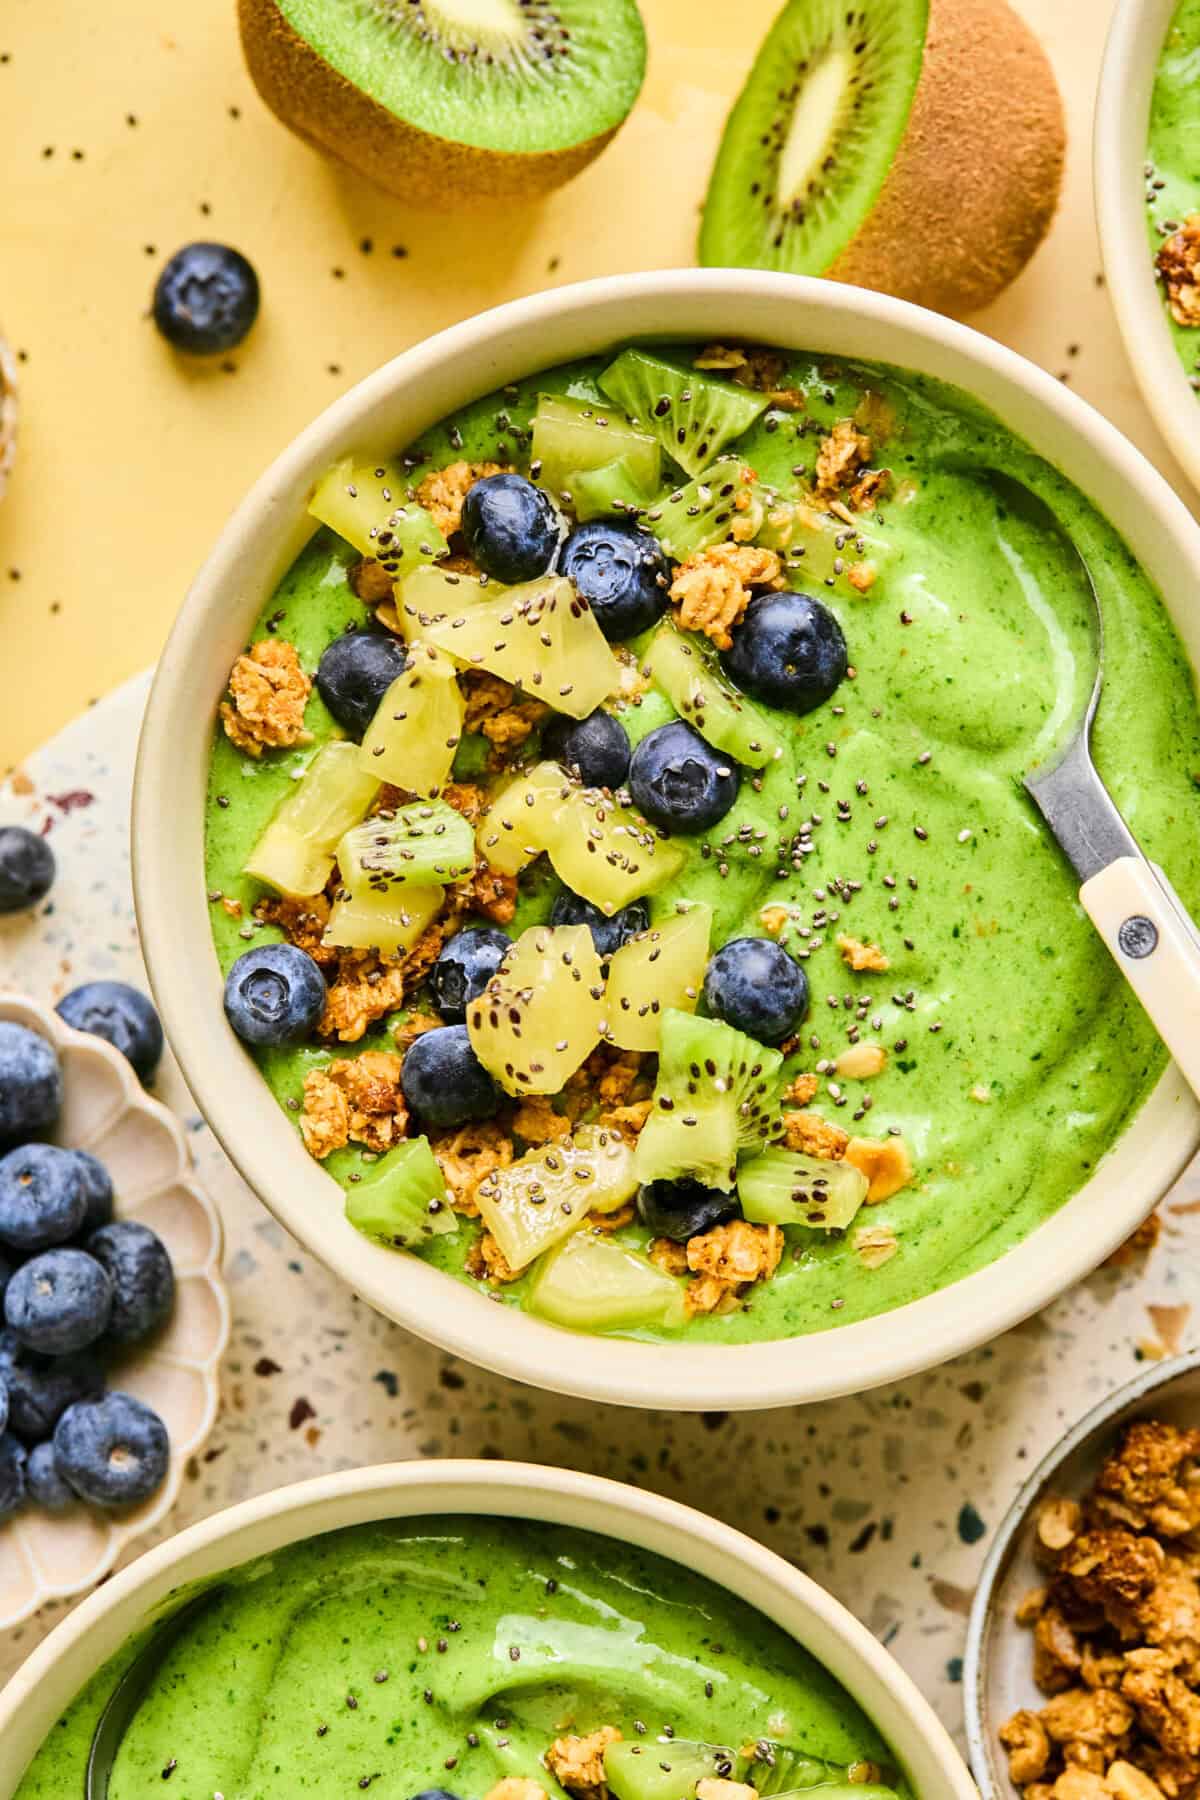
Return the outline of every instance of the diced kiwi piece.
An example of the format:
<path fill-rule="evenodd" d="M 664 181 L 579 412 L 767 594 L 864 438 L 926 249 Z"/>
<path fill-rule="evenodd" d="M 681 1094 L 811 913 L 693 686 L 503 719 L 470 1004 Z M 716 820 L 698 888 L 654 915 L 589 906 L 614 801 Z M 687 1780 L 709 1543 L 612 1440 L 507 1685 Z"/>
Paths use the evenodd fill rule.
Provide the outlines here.
<path fill-rule="evenodd" d="M 744 1216 L 753 1222 L 803 1226 L 818 1230 L 845 1229 L 852 1222 L 866 1198 L 868 1177 L 846 1160 L 819 1159 L 780 1148 L 768 1148 L 742 1165 L 737 1182 Z"/>
<path fill-rule="evenodd" d="M 624 408 L 633 422 L 656 436 L 673 460 L 691 476 L 700 475 L 730 441 L 744 433 L 768 406 L 767 396 L 691 369 L 681 368 L 642 349 L 625 349 L 598 378 L 602 390 Z"/>
<path fill-rule="evenodd" d="M 771 1790 L 775 1800 L 791 1800 L 792 1796 L 804 1795 L 806 1800 L 897 1800 L 897 1790 L 878 1783 L 859 1783 L 846 1780 L 825 1780 L 802 1787 L 795 1787 L 779 1790 Z"/>
<path fill-rule="evenodd" d="M 709 743 L 749 768 L 759 769 L 782 755 L 783 739 L 767 715 L 734 687 L 701 637 L 681 632 L 669 618 L 659 624 L 642 661 L 654 681 L 672 703 L 677 713 Z"/>
<path fill-rule="evenodd" d="M 667 555 L 680 562 L 701 550 L 729 538 L 733 524 L 737 522 L 748 540 L 762 523 L 762 509 L 756 493 L 753 473 L 736 457 L 721 458 L 696 479 L 674 488 L 651 503 L 638 523 L 658 539 Z"/>
<path fill-rule="evenodd" d="M 358 1232 L 396 1248 L 414 1248 L 433 1237 L 455 1233 L 458 1227 L 456 1216 L 449 1205 L 444 1179 L 427 1139 L 423 1136 L 405 1141 L 346 1188 L 345 1215 Z"/>
<path fill-rule="evenodd" d="M 540 926 L 524 931 L 482 994 L 467 1007 L 467 1026 L 474 1053 L 508 1094 L 557 1094 L 599 1042 L 603 1011 L 603 983 L 600 961 L 587 926 Z"/>
<path fill-rule="evenodd" d="M 661 1019 L 658 1075 L 652 1111 L 639 1137 L 635 1158 L 641 1183 L 690 1177 L 725 1192 L 738 1183 L 737 1158 L 740 1149 L 759 1149 L 777 1121 L 776 1078 L 783 1059 L 779 1051 L 766 1048 L 721 1021 L 697 1017 L 677 1009 L 667 1009 Z"/>
<path fill-rule="evenodd" d="M 661 480 L 661 446 L 653 434 L 635 427 L 621 411 L 605 402 L 542 393 L 533 419 L 531 453 L 539 484 L 556 493 L 568 488 L 575 495 L 575 473 L 598 470 L 619 458 L 627 465 L 632 482 L 649 493 L 656 492 Z"/>
<path fill-rule="evenodd" d="M 633 1152 L 620 1133 L 593 1125 L 583 1125 L 568 1138 L 534 1149 L 512 1164 L 490 1172 L 477 1187 L 476 1198 L 486 1224 L 511 1267 L 521 1269 L 580 1227 L 590 1212 L 612 1213 L 632 1197 L 638 1185 L 633 1166 Z"/>
<path fill-rule="evenodd" d="M 360 767 L 385 781 L 418 795 L 430 795 L 447 781 L 462 731 L 465 706 L 453 661 L 430 644 L 413 644 L 408 667 L 388 688 L 366 732 L 358 754 Z"/>
<path fill-rule="evenodd" d="M 738 1760 L 734 1751 L 720 1746 L 674 1738 L 653 1740 L 618 1741 L 608 1745 L 603 1756 L 608 1787 L 617 1800 L 693 1800 L 698 1782 L 710 1778 L 728 1779 L 735 1774 Z M 679 1284 L 664 1276 L 676 1293 L 680 1293 Z"/>
<path fill-rule="evenodd" d="M 478 824 L 476 839 L 479 852 L 491 866 L 506 874 L 516 875 L 546 849 L 553 822 L 569 782 L 565 772 L 557 763 L 544 762 L 503 788 Z"/>
<path fill-rule="evenodd" d="M 652 486 L 643 487 L 637 480 L 628 458 L 620 457 L 594 470 L 574 470 L 568 475 L 566 485 L 576 517 L 581 522 L 610 515 L 637 516 L 647 508 L 658 487 L 657 481 Z"/>
<path fill-rule="evenodd" d="M 411 949 L 441 909 L 444 899 L 443 887 L 387 887 L 381 890 L 367 884 L 354 890 L 343 887 L 335 898 L 323 937 L 326 947 L 372 949 L 387 953 L 398 953 Z"/>
<path fill-rule="evenodd" d="M 1044 235 L 1057 202 L 1065 140 L 1062 107 L 1052 71 L 1033 33 L 1003 0 L 790 0 L 777 16 L 728 119 L 704 204 L 699 250 L 701 263 L 826 275 L 956 313 L 984 306 L 1017 273 Z"/>
<path fill-rule="evenodd" d="M 247 860 L 245 872 L 288 896 L 309 897 L 322 891 L 332 872 L 337 844 L 343 835 L 365 816 L 379 789 L 380 777 L 359 767 L 358 746 L 338 739 L 319 748 L 302 775 L 276 809 Z"/>
<path fill-rule="evenodd" d="M 418 641 L 432 624 L 442 622 L 452 613 L 457 614 L 478 601 L 495 599 L 506 590 L 498 583 L 447 570 L 430 563 L 414 569 L 396 587 L 395 608 L 402 634 L 408 642 Z"/>
<path fill-rule="evenodd" d="M 351 543 L 363 555 L 376 559 L 393 578 L 401 581 L 408 571 L 423 563 L 428 564 L 449 553 L 449 545 L 429 511 L 407 497 L 408 476 L 394 464 L 380 462 L 356 464 L 348 458 L 331 468 L 318 484 L 308 508 L 311 514 Z"/>
<path fill-rule="evenodd" d="M 645 32 L 635 0 L 426 0 L 419 6 L 387 0 L 240 0 L 239 13 L 243 48 L 251 77 L 267 105 L 308 144 L 323 150 L 411 205 L 436 208 L 527 203 L 571 177 L 600 151 L 632 107 L 645 70 Z"/>
<path fill-rule="evenodd" d="M 560 1247 L 547 1254 L 537 1267 L 525 1302 L 529 1311 L 563 1327 L 587 1332 L 679 1327 L 686 1319 L 683 1284 L 656 1267 L 643 1253 L 618 1244 L 600 1234 L 584 1230 L 568 1238 Z M 613 1794 L 620 1792 L 611 1776 L 608 1784 Z"/>
<path fill-rule="evenodd" d="M 403 886 L 445 884 L 462 878 L 475 867 L 474 832 L 468 819 L 440 799 L 426 799 L 372 817 L 346 834 L 339 844 L 337 858 L 342 884 L 356 892 L 368 887 L 380 892 Z"/>
<path fill-rule="evenodd" d="M 423 634 L 429 641 L 468 667 L 486 669 L 571 717 L 584 718 L 619 688 L 620 668 L 587 603 L 564 576 L 547 576 L 506 589 L 500 597 L 470 606 L 430 625 Z"/>
<path fill-rule="evenodd" d="M 686 911 L 669 918 L 621 946 L 611 959 L 605 997 L 608 1042 L 627 1050 L 658 1051 L 662 1015 L 668 1009 L 695 1012 L 709 955 L 712 909 L 701 903 L 695 903 Z"/>

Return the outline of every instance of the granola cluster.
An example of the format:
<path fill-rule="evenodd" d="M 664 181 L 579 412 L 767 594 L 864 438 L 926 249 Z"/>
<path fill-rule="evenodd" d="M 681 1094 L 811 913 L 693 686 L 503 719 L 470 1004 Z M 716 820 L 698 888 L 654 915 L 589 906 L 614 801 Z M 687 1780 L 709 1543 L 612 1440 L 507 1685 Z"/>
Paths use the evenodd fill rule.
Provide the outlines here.
<path fill-rule="evenodd" d="M 1200 213 L 1189 215 L 1180 228 L 1165 240 L 1157 255 L 1156 267 L 1163 284 L 1172 316 L 1179 325 L 1186 327 L 1200 327 Z"/>
<path fill-rule="evenodd" d="M 677 607 L 678 622 L 686 629 L 704 633 L 720 651 L 732 647 L 731 629 L 741 621 L 755 590 L 784 587 L 781 561 L 776 551 L 731 540 L 697 552 L 679 565 L 668 594 Z"/>
<path fill-rule="evenodd" d="M 282 638 L 268 636 L 236 659 L 229 677 L 230 700 L 221 704 L 220 715 L 225 733 L 237 748 L 257 759 L 265 748 L 287 748 L 308 740 L 303 721 L 312 682 L 303 669 L 295 646 Z"/>
<path fill-rule="evenodd" d="M 1037 1519 L 1037 1548 L 1048 1579 L 1022 1601 L 1017 1618 L 1033 1631 L 1033 1676 L 1047 1703 L 1015 1714 L 1000 1730 L 1013 1782 L 1029 1800 L 1195 1800 L 1200 1788 L 1200 1433 L 1151 1419 L 1129 1426 L 1082 1503 L 1056 1496 L 1045 1502 Z"/>

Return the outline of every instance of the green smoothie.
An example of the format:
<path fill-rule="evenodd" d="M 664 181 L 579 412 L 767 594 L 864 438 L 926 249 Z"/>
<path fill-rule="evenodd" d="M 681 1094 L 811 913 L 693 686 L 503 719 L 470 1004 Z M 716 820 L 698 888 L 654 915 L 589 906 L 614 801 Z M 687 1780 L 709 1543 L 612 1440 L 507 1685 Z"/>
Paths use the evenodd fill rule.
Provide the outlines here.
<path fill-rule="evenodd" d="M 797 357 L 782 378 L 803 409 L 767 412 L 737 443 L 737 455 L 780 490 L 810 479 L 821 437 L 865 405 L 889 422 L 879 459 L 892 471 L 888 495 L 846 527 L 846 559 L 866 553 L 878 578 L 860 594 L 838 573 L 814 580 L 802 559 L 786 560 L 788 585 L 818 593 L 843 627 L 853 671 L 827 704 L 804 717 L 772 713 L 787 747 L 760 778 L 744 779 L 734 811 L 704 838 L 690 841 L 683 871 L 650 901 L 655 919 L 668 917 L 681 896 L 714 908 L 713 949 L 732 936 L 763 934 L 764 908 L 788 908 L 787 946 L 807 970 L 812 1002 L 784 1071 L 817 1073 L 813 1110 L 852 1133 L 903 1138 L 915 1166 L 913 1181 L 858 1220 L 895 1238 L 886 1258 L 865 1258 L 853 1235 L 789 1227 L 780 1269 L 736 1310 L 690 1318 L 679 1329 L 695 1340 L 734 1342 L 790 1337 L 869 1317 L 926 1295 L 989 1264 L 1029 1235 L 1086 1182 L 1148 1096 L 1165 1067 L 1166 1053 L 1079 906 L 1075 879 L 1019 783 L 1024 770 L 1053 752 L 1077 716 L 1093 677 L 1088 597 L 1067 545 L 1004 508 L 970 470 L 1004 470 L 1047 500 L 1091 567 L 1104 609 L 1107 680 L 1093 741 L 1097 765 L 1132 828 L 1193 910 L 1200 902 L 1200 722 L 1191 672 L 1160 599 L 1116 532 L 1079 491 L 964 394 L 898 371 Z M 257 836 L 312 747 L 248 758 L 218 735 L 213 752 L 206 850 L 214 935 L 223 969 L 252 943 L 271 938 L 250 917 L 263 890 L 241 871 Z M 539 392 L 595 396 L 599 359 L 552 370 L 479 402 L 426 435 L 413 454 L 434 469 L 461 457 L 518 463 Z M 346 584 L 351 550 L 319 531 L 265 606 L 259 628 L 291 639 L 311 672 L 330 638 L 367 615 Z M 382 1029 L 359 1045 L 265 1051 L 258 1063 L 275 1097 L 296 1114 L 309 1068 L 391 1039 Z M 460 1276 L 479 1225 L 469 1220 L 421 1253 Z M 619 713 L 633 741 L 674 714 L 653 687 Z M 869 1078 L 838 1077 L 835 1060 L 866 1039 L 886 1051 L 886 1068 Z M 836 945 L 842 933 L 886 950 L 887 973 L 853 973 Z M 545 915 L 558 883 L 529 879 L 512 932 Z M 323 1165 L 344 1185 L 364 1166 L 351 1145 Z M 318 745 L 336 729 L 314 691 L 305 720 Z M 644 1248 L 651 1233 L 633 1222 L 616 1241 Z M 499 1290 L 506 1304 L 522 1304 L 529 1276 Z"/>
<path fill-rule="evenodd" d="M 680 1567 L 587 1533 L 504 1520 L 437 1518 L 355 1527 L 306 1541 L 233 1571 L 167 1654 L 118 1754 L 109 1796 L 117 1800 L 167 1793 L 175 1800 L 323 1800 L 368 1790 L 380 1800 L 401 1800 L 432 1787 L 480 1800 L 505 1776 L 529 1777 L 556 1800 L 565 1792 L 541 1760 L 554 1740 L 614 1726 L 657 1772 L 690 1740 L 738 1750 L 766 1738 L 785 1769 L 783 1746 L 833 1768 L 805 1771 L 793 1786 L 837 1782 L 853 1764 L 874 1763 L 877 1777 L 899 1783 L 887 1748 L 855 1702 L 819 1664 L 780 1630 L 737 1599 Z M 79 1791 L 96 1720 L 131 1653 L 131 1645 L 98 1673 L 68 1708 L 25 1775 L 16 1800 L 57 1800 Z M 694 1791 L 694 1773 L 673 1798 Z"/>
<path fill-rule="evenodd" d="M 1200 0 L 1180 0 L 1161 52 L 1153 88 L 1145 169 L 1147 226 L 1155 258 L 1193 215 L 1200 213 L 1200 104 L 1197 99 L 1197 83 L 1200 78 Z M 1179 322 L 1168 305 L 1165 314 L 1174 344 L 1194 387 L 1200 387 L 1200 317 L 1192 325 Z"/>

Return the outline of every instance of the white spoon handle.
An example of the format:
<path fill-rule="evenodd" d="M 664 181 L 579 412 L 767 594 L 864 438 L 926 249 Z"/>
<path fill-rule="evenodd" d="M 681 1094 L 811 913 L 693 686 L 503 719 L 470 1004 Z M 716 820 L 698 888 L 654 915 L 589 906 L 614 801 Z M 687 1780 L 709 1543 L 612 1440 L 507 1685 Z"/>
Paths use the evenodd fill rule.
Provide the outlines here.
<path fill-rule="evenodd" d="M 1084 884 L 1079 899 L 1191 1088 L 1200 1098 L 1200 937 L 1167 883 L 1145 859 L 1131 856 L 1116 859 Z"/>

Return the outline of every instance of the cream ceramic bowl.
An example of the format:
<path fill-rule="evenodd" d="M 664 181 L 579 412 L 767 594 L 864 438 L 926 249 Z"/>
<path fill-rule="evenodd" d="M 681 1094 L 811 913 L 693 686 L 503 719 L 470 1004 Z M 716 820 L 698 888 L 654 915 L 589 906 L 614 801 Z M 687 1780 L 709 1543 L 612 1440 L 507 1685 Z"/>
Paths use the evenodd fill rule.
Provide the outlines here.
<path fill-rule="evenodd" d="M 1055 380 L 987 337 L 905 303 L 829 282 L 741 271 L 696 270 L 643 274 L 587 283 L 518 301 L 448 330 L 389 363 L 333 405 L 286 450 L 234 514 L 183 606 L 157 672 L 141 739 L 133 813 L 134 882 L 143 947 L 165 1024 L 197 1102 L 245 1178 L 288 1228 L 380 1311 L 436 1344 L 505 1375 L 551 1389 L 615 1403 L 683 1409 L 746 1409 L 804 1402 L 866 1389 L 944 1361 L 1018 1323 L 1090 1271 L 1132 1231 L 1178 1176 L 1200 1141 L 1200 1111 L 1173 1067 L 1087 1186 L 1036 1233 L 991 1267 L 894 1313 L 802 1340 L 730 1347 L 686 1342 L 664 1345 L 573 1334 L 503 1306 L 420 1261 L 371 1244 L 344 1220 L 340 1191 L 303 1149 L 294 1125 L 262 1084 L 223 1016 L 220 978 L 210 934 L 203 863 L 203 813 L 211 733 L 228 672 L 266 598 L 310 532 L 304 505 L 316 478 L 344 454 L 393 451 L 461 404 L 519 375 L 632 338 L 750 339 L 890 363 L 925 372 L 969 391 L 1073 478 L 1107 512 L 1162 589 L 1194 663 L 1200 665 L 1200 529 L 1152 468 L 1108 423 Z"/>
<path fill-rule="evenodd" d="M 107 1574 L 120 1553 L 160 1524 L 177 1500 L 187 1463 L 208 1440 L 219 1406 L 219 1364 L 230 1334 L 229 1304 L 220 1272 L 222 1245 L 220 1221 L 212 1203 L 192 1177 L 184 1129 L 168 1109 L 145 1093 L 125 1057 L 104 1040 L 68 1027 L 55 1013 L 23 998 L 0 993 L 0 1018 L 35 1031 L 55 1045 L 63 1072 L 64 1101 L 54 1140 L 98 1155 L 114 1178 L 116 1217 L 136 1219 L 155 1230 L 169 1251 L 176 1276 L 176 1299 L 171 1319 L 153 1339 L 131 1351 L 114 1367 L 109 1385 L 134 1394 L 157 1410 L 171 1434 L 170 1458 L 165 1482 L 149 1500 L 130 1512 L 110 1515 L 81 1506 L 55 1517 L 29 1505 L 0 1526 L 0 1631 L 9 1630 L 51 1599 L 71 1599 Z"/>
<path fill-rule="evenodd" d="M 529 1465 L 483 1461 L 438 1460 L 351 1471 L 296 1484 L 219 1513 L 143 1556 L 68 1616 L 29 1658 L 0 1696 L 0 1800 L 10 1800 L 21 1774 L 62 1711 L 96 1669 L 142 1626 L 166 1612 L 177 1590 L 316 1534 L 373 1521 L 422 1516 L 474 1514 L 549 1522 L 589 1531 L 664 1557 L 725 1587 L 772 1620 L 815 1656 L 856 1699 L 887 1740 L 920 1800 L 978 1800 L 969 1775 L 945 1729 L 919 1690 L 872 1635 L 837 1601 L 784 1560 L 735 1530 L 675 1502 L 598 1477 Z"/>
<path fill-rule="evenodd" d="M 1146 404 L 1173 453 L 1196 487 L 1200 489 L 1200 397 L 1192 390 L 1167 325 L 1161 290 L 1155 277 L 1144 203 L 1144 173 L 1152 92 L 1157 64 L 1178 0 L 1117 0 L 1104 58 L 1094 118 L 1094 181 L 1097 217 L 1106 282 L 1130 364 Z"/>

